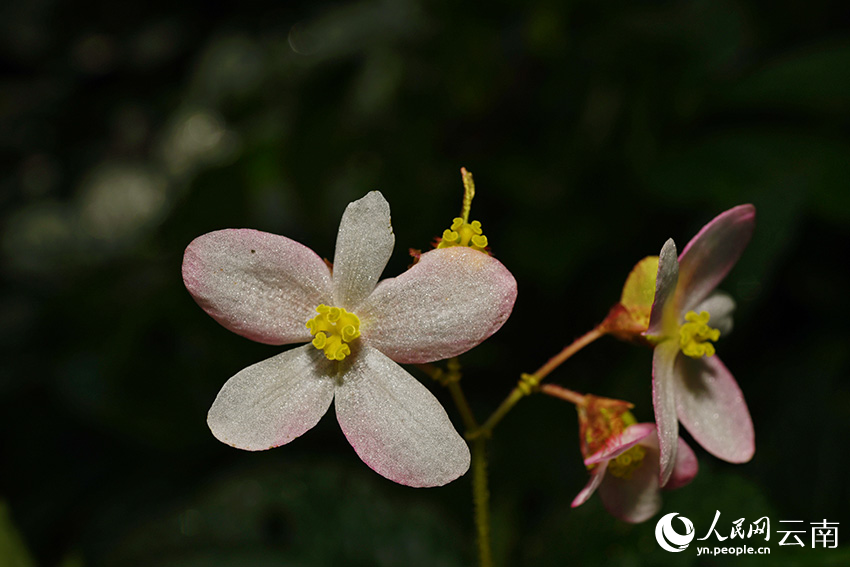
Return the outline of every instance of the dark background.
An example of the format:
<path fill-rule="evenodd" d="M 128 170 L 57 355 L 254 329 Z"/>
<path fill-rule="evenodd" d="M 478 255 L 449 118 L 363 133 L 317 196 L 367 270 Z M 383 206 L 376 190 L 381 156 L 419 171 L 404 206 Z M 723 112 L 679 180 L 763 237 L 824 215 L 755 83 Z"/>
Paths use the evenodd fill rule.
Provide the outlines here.
<path fill-rule="evenodd" d="M 0 358 L 0 565 L 91 566 L 467 565 L 474 562 L 469 475 L 441 489 L 417 490 L 393 484 L 370 471 L 352 452 L 331 413 L 313 430 L 284 448 L 258 453 L 239 452 L 216 441 L 205 426 L 206 411 L 227 377 L 281 349 L 252 343 L 219 326 L 191 301 L 179 276 L 183 249 L 197 235 L 225 227 L 249 227 L 286 235 L 331 258 L 340 215 L 347 203 L 376 188 L 391 202 L 397 246 L 385 275 L 396 275 L 408 265 L 407 247 L 426 249 L 460 210 L 462 165 L 474 173 L 478 188 L 472 216 L 481 221 L 495 253 L 520 282 L 513 318 L 491 340 L 462 357 L 465 387 L 480 420 L 494 409 L 516 381 L 605 317 L 632 265 L 673 237 L 681 248 L 711 217 L 738 203 L 755 203 L 759 221 L 753 242 L 722 287 L 739 300 L 735 331 L 717 350 L 740 382 L 755 421 L 757 450 L 752 463 L 730 466 L 697 449 L 702 471 L 690 487 L 666 495 L 664 510 L 691 518 L 700 538 L 719 509 L 722 533 L 738 518 L 772 520 L 770 561 L 664 553 L 653 539 L 655 519 L 634 527 L 608 517 L 597 498 L 573 511 L 569 503 L 585 482 L 573 407 L 541 395 L 525 400 L 497 428 L 490 451 L 495 550 L 499 565 L 847 565 L 850 551 L 779 548 L 779 520 L 839 521 L 839 543 L 848 538 L 848 329 L 847 252 L 850 248 L 850 32 L 841 24 L 850 14 L 847 2 L 690 1 L 666 2 L 311 2 L 65 2 L 36 0 L 5 2 L 0 10 L 0 215 Z M 632 400 L 639 420 L 651 420 L 650 351 L 604 338 L 553 373 L 550 380 L 581 391 Z M 445 391 L 412 368 L 444 403 L 456 424 L 461 423 Z"/>

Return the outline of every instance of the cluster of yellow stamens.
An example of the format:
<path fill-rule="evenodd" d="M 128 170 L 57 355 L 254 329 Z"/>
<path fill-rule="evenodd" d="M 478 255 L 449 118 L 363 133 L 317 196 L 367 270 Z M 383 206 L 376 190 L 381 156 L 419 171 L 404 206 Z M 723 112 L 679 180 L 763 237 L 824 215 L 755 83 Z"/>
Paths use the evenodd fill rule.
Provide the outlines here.
<path fill-rule="evenodd" d="M 708 326 L 710 315 L 707 311 L 703 311 L 699 314 L 693 311 L 690 311 L 685 314 L 686 323 L 682 324 L 679 330 L 679 339 L 682 352 L 689 357 L 697 359 L 703 356 L 709 357 L 715 355 L 715 348 L 713 344 L 706 341 L 717 341 L 720 335 L 720 331 Z"/>
<path fill-rule="evenodd" d="M 635 470 L 641 465 L 646 453 L 646 449 L 642 446 L 637 444 L 608 462 L 607 468 L 607 472 L 613 475 L 627 480 L 630 479 Z"/>
<path fill-rule="evenodd" d="M 360 320 L 355 314 L 347 312 L 344 308 L 332 307 L 321 304 L 316 308 L 318 315 L 305 324 L 314 338 L 312 342 L 313 346 L 324 351 L 326 357 L 330 360 L 344 360 L 351 352 L 348 343 L 360 336 Z"/>
<path fill-rule="evenodd" d="M 455 246 L 466 246 L 478 251 L 484 252 L 488 244 L 487 236 L 483 235 L 480 221 L 474 221 L 471 223 L 466 222 L 460 217 L 455 217 L 453 221 L 451 228 L 444 231 L 441 240 L 436 248 L 445 248 Z"/>

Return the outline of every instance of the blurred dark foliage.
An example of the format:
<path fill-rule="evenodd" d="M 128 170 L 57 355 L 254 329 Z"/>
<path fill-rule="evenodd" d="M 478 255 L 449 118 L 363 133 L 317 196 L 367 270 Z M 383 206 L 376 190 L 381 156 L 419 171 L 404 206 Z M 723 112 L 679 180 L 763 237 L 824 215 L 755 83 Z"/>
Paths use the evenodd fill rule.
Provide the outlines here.
<path fill-rule="evenodd" d="M 385 273 L 393 276 L 408 266 L 407 247 L 427 249 L 460 209 L 462 165 L 474 172 L 479 191 L 473 207 L 497 256 L 517 277 L 520 293 L 513 316 L 494 338 L 463 357 L 464 384 L 480 418 L 491 412 L 516 381 L 603 318 L 633 264 L 673 237 L 681 247 L 711 217 L 734 204 L 753 202 L 758 210 L 757 236 L 723 287 L 739 300 L 735 333 L 718 347 L 748 399 L 757 432 L 757 456 L 747 465 L 728 465 L 698 450 L 702 472 L 691 487 L 666 495 L 664 513 L 678 511 L 704 530 L 718 508 L 729 526 L 736 518 L 840 522 L 839 543 L 848 526 L 848 346 L 850 218 L 850 4 L 833 1 L 500 2 L 478 3 L 363 0 L 359 2 L 70 2 L 13 0 L 0 6 L 0 245 L 2 374 L 0 378 L 0 512 L 4 565 L 121 566 L 270 565 L 465 565 L 474 562 L 469 478 L 440 489 L 416 490 L 394 485 L 368 470 L 351 450 L 331 415 L 291 446 L 262 453 L 240 452 L 217 442 L 206 429 L 205 412 L 228 376 L 280 350 L 248 342 L 220 327 L 191 301 L 179 276 L 183 248 L 197 235 L 224 227 L 249 227 L 287 235 L 331 258 L 339 217 L 347 203 L 376 188 L 391 202 L 398 247 Z M 662 552 L 653 540 L 654 521 L 631 527 L 609 517 L 596 499 L 574 511 L 568 505 L 585 481 L 572 407 L 536 396 L 520 404 L 496 431 L 490 453 L 496 551 L 500 565 L 750 565 L 760 558 L 707 558 Z M 651 420 L 649 351 L 604 339 L 572 359 L 550 378 L 571 388 L 635 401 L 638 419 Z M 848 551 L 776 548 L 768 565 L 848 564 Z M 435 392 L 460 424 L 445 392 L 417 373 Z"/>

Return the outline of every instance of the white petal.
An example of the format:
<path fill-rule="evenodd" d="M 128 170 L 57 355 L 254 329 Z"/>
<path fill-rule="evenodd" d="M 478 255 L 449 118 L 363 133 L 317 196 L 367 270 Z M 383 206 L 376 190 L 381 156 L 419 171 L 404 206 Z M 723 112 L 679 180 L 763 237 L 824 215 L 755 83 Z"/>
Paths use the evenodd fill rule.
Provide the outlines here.
<path fill-rule="evenodd" d="M 310 334 L 304 323 L 315 316 L 316 305 L 330 302 L 332 296 L 330 271 L 322 259 L 306 246 L 285 237 L 249 229 L 228 229 L 209 233 L 196 238 L 186 249 L 182 268 L 185 285 L 199 305 L 221 324 L 230 330 L 255 341 L 277 345 L 310 340 Z"/>
<path fill-rule="evenodd" d="M 225 383 L 208 414 L 208 424 L 212 432 L 220 441 L 241 449 L 262 450 L 288 443 L 313 427 L 326 412 L 333 398 L 335 366 L 321 352 L 309 344 L 285 352 L 244 369 Z"/>
<path fill-rule="evenodd" d="M 650 317 L 649 329 L 644 334 L 652 336 L 660 336 L 669 330 L 671 322 L 675 322 L 676 313 L 672 311 L 674 304 L 673 300 L 677 287 L 679 275 L 679 269 L 676 246 L 672 239 L 667 239 L 660 253 L 656 279 L 656 289 Z"/>
<path fill-rule="evenodd" d="M 467 445 L 454 428 L 444 409 L 429 390 L 397 364 L 375 349 L 363 345 L 359 352 L 352 352 L 350 365 L 342 379 L 342 384 L 337 388 L 335 404 L 338 421 L 344 433 L 362 460 L 374 470 L 385 477 L 398 483 L 416 487 L 440 486 L 457 478 L 467 472 L 470 462 L 470 453 Z"/>
<path fill-rule="evenodd" d="M 333 273 L 334 296 L 335 306 L 347 308 L 350 312 L 373 291 L 390 257 L 394 244 L 394 236 L 391 225 L 389 205 L 380 192 L 372 191 L 362 198 L 349 204 L 344 212 L 340 225 L 336 245 Z"/>
<path fill-rule="evenodd" d="M 574 499 L 571 504 L 571 507 L 578 507 L 587 501 L 599 487 L 606 475 L 608 461 L 602 462 L 591 471 L 589 480 L 585 486 Z"/>
<path fill-rule="evenodd" d="M 678 341 L 671 339 L 663 342 L 655 347 L 653 355 L 653 402 L 660 448 L 660 486 L 666 485 L 675 467 L 678 445 L 678 422 L 676 406 L 676 391 L 675 366 L 676 360 L 680 358 Z"/>
<path fill-rule="evenodd" d="M 736 306 L 735 302 L 731 296 L 721 291 L 715 291 L 693 309 L 696 312 L 707 311 L 710 315 L 709 326 L 720 330 L 722 337 L 731 332 L 733 325 L 733 313 Z"/>
<path fill-rule="evenodd" d="M 461 247 L 434 250 L 422 255 L 419 262 L 400 276 L 382 281 L 357 312 L 363 322 L 362 332 L 365 340 L 395 361 L 409 363 L 422 363 L 456 356 L 474 347 L 498 330 L 511 313 L 517 294 L 516 282 L 512 275 L 499 261 L 484 253 Z"/>

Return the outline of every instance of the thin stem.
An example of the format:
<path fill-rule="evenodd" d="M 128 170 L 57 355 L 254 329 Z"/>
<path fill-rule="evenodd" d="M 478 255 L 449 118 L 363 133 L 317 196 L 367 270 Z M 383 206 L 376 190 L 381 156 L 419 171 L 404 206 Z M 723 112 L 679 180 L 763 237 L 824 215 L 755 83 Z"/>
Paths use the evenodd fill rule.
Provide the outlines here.
<path fill-rule="evenodd" d="M 448 382 L 447 387 L 459 412 L 467 430 L 473 430 L 477 428 L 478 424 L 467 401 L 464 393 L 458 381 Z"/>
<path fill-rule="evenodd" d="M 491 416 L 477 429 L 467 432 L 466 439 L 475 439 L 489 436 L 493 429 L 510 410 L 525 396 L 537 389 L 540 381 L 577 352 L 592 342 L 606 334 L 604 328 L 600 325 L 581 336 L 542 366 L 533 374 L 523 374 L 517 385 L 510 393 Z"/>
<path fill-rule="evenodd" d="M 555 384 L 544 384 L 539 387 L 540 392 L 561 399 L 565 400 L 576 405 L 580 405 L 584 403 L 585 396 L 579 393 Z"/>
<path fill-rule="evenodd" d="M 477 535 L 479 562 L 480 567 L 492 567 L 493 563 L 490 532 L 490 525 L 489 494 L 487 469 L 486 438 L 480 437 L 471 442 L 472 474 L 474 512 Z"/>
<path fill-rule="evenodd" d="M 541 379 L 547 376 L 561 364 L 577 352 L 600 337 L 604 336 L 606 333 L 601 324 L 590 331 L 578 338 L 536 371 L 534 375 Z"/>

